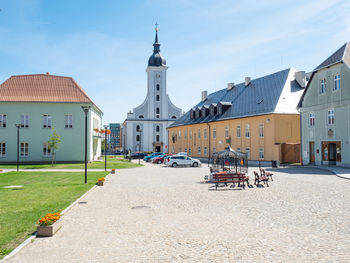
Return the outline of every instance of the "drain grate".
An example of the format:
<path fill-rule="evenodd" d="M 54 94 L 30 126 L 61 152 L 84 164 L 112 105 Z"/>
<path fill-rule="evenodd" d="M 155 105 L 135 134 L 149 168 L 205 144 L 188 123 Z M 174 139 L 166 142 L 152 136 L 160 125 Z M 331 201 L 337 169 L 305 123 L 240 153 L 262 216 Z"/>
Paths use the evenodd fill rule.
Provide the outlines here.
<path fill-rule="evenodd" d="M 133 206 L 135 207 L 131 207 L 131 209 L 149 209 L 152 207 L 146 206 Z"/>
<path fill-rule="evenodd" d="M 77 203 L 79 204 L 87 204 L 87 202 L 83 201 L 79 202 Z"/>

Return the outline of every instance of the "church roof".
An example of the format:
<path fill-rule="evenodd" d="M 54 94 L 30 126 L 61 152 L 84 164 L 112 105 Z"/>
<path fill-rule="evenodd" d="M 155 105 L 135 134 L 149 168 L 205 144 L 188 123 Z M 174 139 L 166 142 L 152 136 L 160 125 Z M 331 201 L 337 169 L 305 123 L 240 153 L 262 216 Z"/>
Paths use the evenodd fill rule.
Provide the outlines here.
<path fill-rule="evenodd" d="M 156 27 L 156 32 L 155 41 L 153 45 L 154 47 L 153 53 L 151 56 L 148 61 L 148 66 L 166 66 L 166 60 L 161 56 L 160 51 L 160 45 L 158 42 L 158 30 Z"/>
<path fill-rule="evenodd" d="M 7 102 L 63 102 L 90 103 L 94 104 L 92 100 L 72 77 L 68 77 L 45 74 L 34 74 L 32 75 L 18 75 L 12 76 L 0 85 L 0 101 Z"/>
<path fill-rule="evenodd" d="M 201 123 L 246 117 L 273 113 L 290 114 L 298 114 L 296 107 L 302 93 L 303 89 L 297 82 L 294 77 L 294 69 L 290 68 L 285 70 L 268 75 L 260 78 L 254 79 L 246 86 L 244 82 L 236 85 L 231 90 L 223 89 L 209 94 L 206 100 L 199 103 L 170 126 L 171 127 Z M 211 106 L 209 105 L 219 106 L 220 104 L 229 106 L 227 110 L 221 114 L 203 116 L 195 118 L 191 118 L 191 111 L 195 110 L 204 106 Z"/>
<path fill-rule="evenodd" d="M 317 71 L 323 68 L 325 68 L 340 62 L 343 62 L 348 65 L 349 68 L 350 66 L 350 47 L 349 43 L 346 43 L 343 45 L 331 55 L 324 61 L 318 66 L 313 70 L 316 71 Z"/>

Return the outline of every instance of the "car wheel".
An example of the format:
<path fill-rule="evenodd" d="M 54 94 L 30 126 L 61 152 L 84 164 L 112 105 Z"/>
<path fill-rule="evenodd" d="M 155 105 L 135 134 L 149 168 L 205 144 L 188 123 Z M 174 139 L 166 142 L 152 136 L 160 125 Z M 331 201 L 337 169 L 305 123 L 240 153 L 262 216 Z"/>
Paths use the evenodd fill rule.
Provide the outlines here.
<path fill-rule="evenodd" d="M 157 163 L 160 164 L 163 162 L 160 160 L 159 159 Z"/>
<path fill-rule="evenodd" d="M 179 165 L 177 163 L 173 163 L 172 166 L 173 167 L 177 167 Z"/>
<path fill-rule="evenodd" d="M 193 165 L 193 167 L 198 167 L 198 163 L 196 162 L 194 162 Z"/>

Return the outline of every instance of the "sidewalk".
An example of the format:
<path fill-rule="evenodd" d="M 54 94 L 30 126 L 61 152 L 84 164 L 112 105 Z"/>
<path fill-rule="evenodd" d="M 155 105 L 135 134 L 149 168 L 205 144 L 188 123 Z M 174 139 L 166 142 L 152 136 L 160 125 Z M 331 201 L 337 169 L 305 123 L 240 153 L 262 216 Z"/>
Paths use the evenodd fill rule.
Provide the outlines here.
<path fill-rule="evenodd" d="M 307 165 L 303 166 L 299 166 L 302 168 L 311 168 L 323 170 L 328 171 L 336 175 L 337 177 L 350 180 L 350 168 L 345 167 L 341 167 L 333 165 L 331 165 L 325 166 L 327 165 L 322 166 L 312 165 Z"/>

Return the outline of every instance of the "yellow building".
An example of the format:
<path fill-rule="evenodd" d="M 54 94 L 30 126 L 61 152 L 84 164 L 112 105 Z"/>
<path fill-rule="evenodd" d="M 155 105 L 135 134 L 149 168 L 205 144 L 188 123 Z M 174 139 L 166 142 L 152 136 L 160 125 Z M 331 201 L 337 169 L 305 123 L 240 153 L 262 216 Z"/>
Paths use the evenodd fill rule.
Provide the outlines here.
<path fill-rule="evenodd" d="M 168 128 L 169 148 L 169 153 L 185 152 L 194 157 L 209 158 L 213 152 L 222 151 L 229 146 L 236 150 L 248 153 L 249 160 L 258 160 L 269 161 L 276 160 L 281 162 L 292 161 L 299 161 L 300 155 L 300 118 L 296 107 L 305 86 L 306 78 L 304 72 L 297 72 L 292 68 L 253 80 L 246 78 L 245 82 L 237 85 L 229 83 L 227 89 L 220 90 L 207 96 L 206 92 L 202 92 L 202 101 L 174 123 Z"/>

